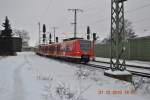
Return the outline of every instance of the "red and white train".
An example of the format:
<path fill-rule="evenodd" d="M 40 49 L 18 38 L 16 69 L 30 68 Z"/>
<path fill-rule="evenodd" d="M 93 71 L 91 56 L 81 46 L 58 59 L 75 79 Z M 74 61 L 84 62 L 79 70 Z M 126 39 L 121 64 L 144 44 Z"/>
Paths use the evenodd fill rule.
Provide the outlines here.
<path fill-rule="evenodd" d="M 51 57 L 62 59 L 69 61 L 79 62 L 82 63 L 86 63 L 90 61 L 92 58 L 93 60 L 93 46 L 91 41 L 82 39 L 83 38 L 68 38 L 70 39 L 66 39 L 61 43 L 44 44 L 42 44 L 38 46 L 38 50 L 35 52 L 39 55 Z"/>

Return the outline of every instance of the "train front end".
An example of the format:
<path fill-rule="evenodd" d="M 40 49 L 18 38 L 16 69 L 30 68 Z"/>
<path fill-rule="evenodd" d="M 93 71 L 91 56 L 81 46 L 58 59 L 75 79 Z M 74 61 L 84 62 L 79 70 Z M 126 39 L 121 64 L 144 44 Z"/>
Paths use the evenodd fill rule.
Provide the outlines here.
<path fill-rule="evenodd" d="M 79 43 L 80 47 L 79 45 L 80 49 L 81 54 L 80 52 L 81 56 L 80 54 L 81 58 L 81 63 L 86 63 L 90 61 L 92 58 L 93 60 L 93 46 L 91 41 L 82 39 L 78 42 L 81 42 Z"/>

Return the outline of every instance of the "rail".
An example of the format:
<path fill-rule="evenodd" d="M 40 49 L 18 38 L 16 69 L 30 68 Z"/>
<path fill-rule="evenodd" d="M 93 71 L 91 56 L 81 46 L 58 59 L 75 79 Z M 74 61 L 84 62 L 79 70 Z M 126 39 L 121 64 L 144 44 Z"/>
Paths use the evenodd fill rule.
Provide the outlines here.
<path fill-rule="evenodd" d="M 140 76 L 150 78 L 150 73 L 141 72 L 130 70 L 126 70 L 129 71 L 131 74 L 132 72 L 132 75 Z M 106 69 L 106 70 L 110 68 L 110 67 L 102 65 L 91 64 L 87 64 L 87 66 L 93 67 L 97 68 Z M 109 64 L 108 62 L 107 64 Z M 139 68 L 141 68 L 140 66 Z M 101 61 L 101 63 L 102 63 L 102 62 Z M 131 66 L 132 66 L 132 65 L 131 64 Z"/>

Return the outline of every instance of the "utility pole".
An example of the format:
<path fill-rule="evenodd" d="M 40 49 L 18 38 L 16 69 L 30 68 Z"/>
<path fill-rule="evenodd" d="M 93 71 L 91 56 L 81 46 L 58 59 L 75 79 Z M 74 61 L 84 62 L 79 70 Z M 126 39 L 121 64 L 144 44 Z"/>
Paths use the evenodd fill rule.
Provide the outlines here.
<path fill-rule="evenodd" d="M 41 42 L 40 37 L 40 22 L 38 23 L 39 29 L 39 43 L 40 45 L 40 40 Z"/>
<path fill-rule="evenodd" d="M 58 27 L 54 26 L 53 28 L 52 26 L 54 36 L 54 42 L 56 42 L 56 41 L 55 38 L 56 39 L 55 35 L 56 33 L 56 29 L 58 29 Z"/>
<path fill-rule="evenodd" d="M 125 37 L 124 33 L 125 35 L 124 30 L 124 2 L 128 0 L 111 0 L 111 44 L 110 55 L 111 53 L 110 62 L 110 67 L 112 71 L 118 70 L 123 71 L 126 69 L 125 60 L 125 53 L 124 55 L 125 49 Z M 121 58 L 123 58 L 123 61 L 121 61 Z M 112 60 L 115 59 L 115 61 Z"/>
<path fill-rule="evenodd" d="M 68 11 L 73 11 L 74 13 L 74 23 L 71 24 L 74 24 L 74 38 L 78 37 L 77 36 L 77 12 L 83 12 L 83 10 L 81 9 L 68 9 Z"/>

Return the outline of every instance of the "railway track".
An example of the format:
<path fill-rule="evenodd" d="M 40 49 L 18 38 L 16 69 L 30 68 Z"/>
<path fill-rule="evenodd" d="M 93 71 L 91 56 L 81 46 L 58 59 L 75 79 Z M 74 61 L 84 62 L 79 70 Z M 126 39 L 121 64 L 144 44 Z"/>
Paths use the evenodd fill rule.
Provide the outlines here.
<path fill-rule="evenodd" d="M 142 76 L 142 77 L 147 77 L 147 78 L 150 78 L 150 73 L 140 72 L 138 71 L 129 70 L 128 68 L 127 71 L 128 71 L 133 74 L 131 75 Z M 94 67 L 94 68 L 101 68 L 101 69 L 104 69 L 107 70 L 107 69 L 110 69 L 110 67 L 108 67 L 109 66 L 109 63 L 107 63 L 108 65 L 106 66 L 105 65 L 87 64 L 87 66 Z M 138 65 L 138 68 L 142 69 L 142 66 L 139 67 Z M 135 65 L 134 67 L 136 67 Z M 144 66 L 143 68 L 145 68 Z M 102 62 L 101 62 L 102 63 Z M 106 64 L 106 63 L 105 64 Z M 133 66 L 133 65 L 132 65 Z M 131 67 L 131 66 L 130 66 Z M 146 68 L 147 69 L 147 68 Z"/>
<path fill-rule="evenodd" d="M 150 67 L 146 67 L 142 66 L 132 65 L 126 64 L 127 67 L 131 67 L 134 68 L 132 67 L 136 68 L 147 69 L 149 69 L 150 71 Z M 103 63 L 110 64 L 110 62 L 100 61 L 94 61 L 92 62 Z"/>
<path fill-rule="evenodd" d="M 95 67 L 93 68 L 97 68 L 106 69 L 104 70 L 110 69 L 109 65 L 110 63 L 109 62 L 95 61 L 93 62 L 102 63 L 98 65 L 96 64 L 89 64 L 91 63 L 86 64 L 87 65 L 85 66 Z M 147 73 L 130 70 L 126 70 L 132 73 L 134 75 L 145 77 L 150 78 L 150 73 Z M 131 67 L 143 69 L 147 69 L 150 70 L 150 68 L 140 66 L 128 65 L 127 66 L 127 67 Z M 70 63 L 77 64 L 77 63 L 70 62 Z M 81 65 L 86 65 L 84 64 Z M 103 62 L 103 66 L 102 64 Z M 57 60 L 58 60 L 58 59 L 57 58 Z M 62 60 L 61 59 L 61 61 L 62 61 Z M 65 62 L 66 62 L 66 61 L 65 60 Z M 79 64 L 79 63 L 78 62 L 78 64 Z"/>

